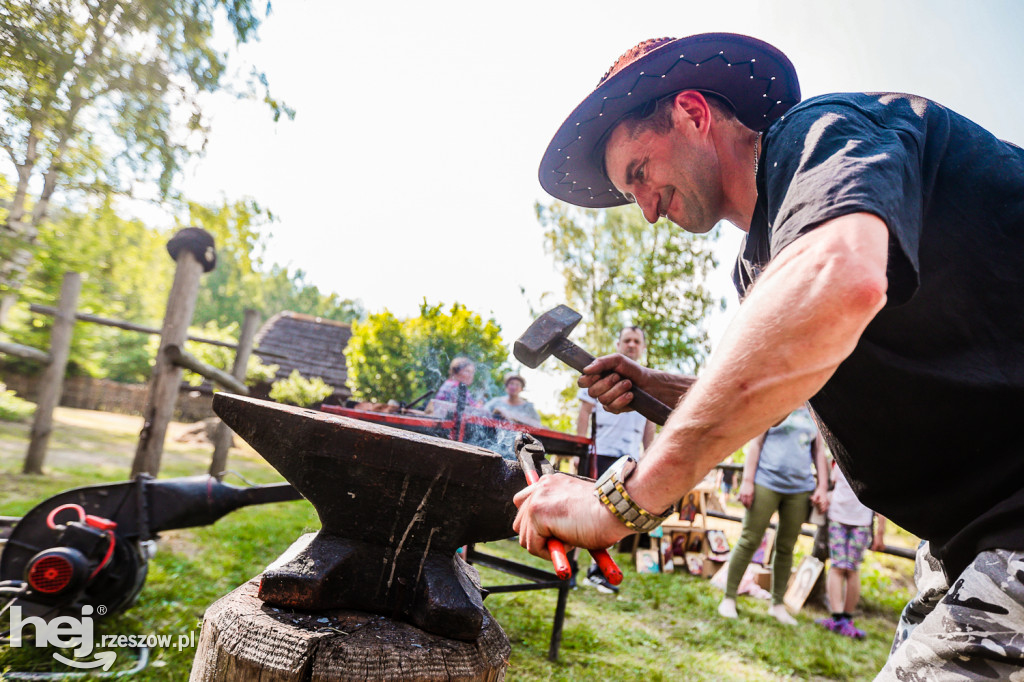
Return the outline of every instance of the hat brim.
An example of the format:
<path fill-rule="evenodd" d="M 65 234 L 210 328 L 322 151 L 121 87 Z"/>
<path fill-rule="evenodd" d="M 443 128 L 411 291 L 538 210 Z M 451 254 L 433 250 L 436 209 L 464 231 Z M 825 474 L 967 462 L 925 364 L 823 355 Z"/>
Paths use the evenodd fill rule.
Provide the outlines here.
<path fill-rule="evenodd" d="M 740 122 L 756 131 L 763 131 L 801 99 L 796 69 L 783 53 L 768 43 L 738 34 L 714 33 L 696 35 L 671 41 L 637 59 L 603 82 L 583 100 L 563 123 L 552 139 L 541 161 L 539 179 L 542 186 L 552 196 L 575 205 L 592 208 L 604 208 L 630 203 L 610 182 L 603 171 L 603 143 L 610 130 L 628 113 L 650 101 L 678 91 L 691 89 L 717 94 L 732 105 Z"/>

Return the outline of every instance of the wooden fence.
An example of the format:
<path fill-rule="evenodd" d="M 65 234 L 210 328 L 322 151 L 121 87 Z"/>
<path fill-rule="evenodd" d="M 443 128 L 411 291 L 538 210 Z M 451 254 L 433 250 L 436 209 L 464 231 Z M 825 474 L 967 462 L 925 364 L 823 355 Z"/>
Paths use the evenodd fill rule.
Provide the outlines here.
<path fill-rule="evenodd" d="M 64 386 L 60 402 L 61 406 L 142 416 L 148 389 L 146 384 L 129 384 L 87 377 L 67 377 L 64 381 Z M 206 391 L 188 390 L 183 387 L 178 396 L 175 408 L 175 419 L 184 422 L 198 421 L 214 416 L 212 409 L 212 394 Z M 34 402 L 38 399 L 40 378 L 7 373 L 0 379 L 21 397 Z"/>

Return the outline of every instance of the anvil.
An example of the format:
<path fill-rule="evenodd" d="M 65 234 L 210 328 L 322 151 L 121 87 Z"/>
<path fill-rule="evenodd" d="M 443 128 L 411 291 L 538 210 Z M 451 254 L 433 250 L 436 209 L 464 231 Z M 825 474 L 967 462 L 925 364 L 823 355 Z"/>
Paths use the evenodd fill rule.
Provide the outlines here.
<path fill-rule="evenodd" d="M 511 537 L 516 510 L 511 498 L 526 485 L 521 466 L 487 449 L 316 411 L 218 392 L 214 400 L 214 411 L 294 486 L 315 508 L 323 526 L 312 541 L 295 556 L 264 572 L 258 596 L 269 604 L 309 611 L 342 608 L 378 613 L 414 624 L 424 630 L 455 639 L 471 641 L 477 638 L 483 621 L 482 596 L 476 571 L 455 552 L 462 545 Z"/>

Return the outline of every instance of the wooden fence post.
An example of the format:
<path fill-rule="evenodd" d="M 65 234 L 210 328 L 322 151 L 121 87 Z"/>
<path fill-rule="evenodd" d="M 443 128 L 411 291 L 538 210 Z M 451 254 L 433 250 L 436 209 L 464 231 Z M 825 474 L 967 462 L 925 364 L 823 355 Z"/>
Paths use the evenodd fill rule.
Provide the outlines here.
<path fill-rule="evenodd" d="M 213 237 L 206 231 L 196 227 L 189 227 L 178 232 L 168 243 L 167 248 L 177 265 L 161 332 L 161 339 L 151 376 L 150 388 L 144 413 L 144 422 L 131 472 L 132 478 L 144 472 L 157 477 L 168 424 L 172 418 L 181 383 L 182 369 L 168 359 L 165 349 L 168 345 L 184 346 L 196 303 L 201 275 L 212 270 L 216 263 Z"/>
<path fill-rule="evenodd" d="M 50 359 L 41 379 L 29 445 L 22 473 L 31 474 L 42 474 L 48 441 L 52 430 L 53 411 L 60 401 L 65 373 L 70 351 L 77 303 L 81 288 L 81 274 L 76 272 L 67 272 L 63 278 L 58 309 L 51 330 L 49 355 Z"/>
<path fill-rule="evenodd" d="M 244 382 L 249 358 L 251 353 L 255 336 L 260 320 L 258 312 L 252 309 L 246 309 L 244 313 L 244 319 L 237 345 L 237 350 L 232 369 L 232 375 L 237 379 Z M 214 439 L 215 447 L 209 473 L 219 479 L 223 476 L 227 462 L 228 452 L 233 440 L 233 431 L 221 421 L 217 427 Z"/>

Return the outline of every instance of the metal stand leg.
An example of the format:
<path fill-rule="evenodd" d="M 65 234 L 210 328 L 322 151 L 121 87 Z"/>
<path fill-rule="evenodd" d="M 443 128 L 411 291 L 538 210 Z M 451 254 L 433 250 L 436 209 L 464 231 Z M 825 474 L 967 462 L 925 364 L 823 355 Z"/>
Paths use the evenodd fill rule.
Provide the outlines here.
<path fill-rule="evenodd" d="M 554 662 L 558 661 L 558 654 L 562 637 L 564 619 L 570 587 L 567 584 L 559 588 L 557 603 L 553 624 L 548 655 L 548 660 Z"/>
<path fill-rule="evenodd" d="M 548 661 L 557 662 L 560 645 L 562 638 L 563 627 L 569 591 L 575 587 L 578 574 L 577 554 L 579 550 L 573 550 L 569 557 L 573 577 L 560 585 L 558 589 L 558 595 L 555 614 L 553 619 L 552 632 L 549 646 Z"/>

